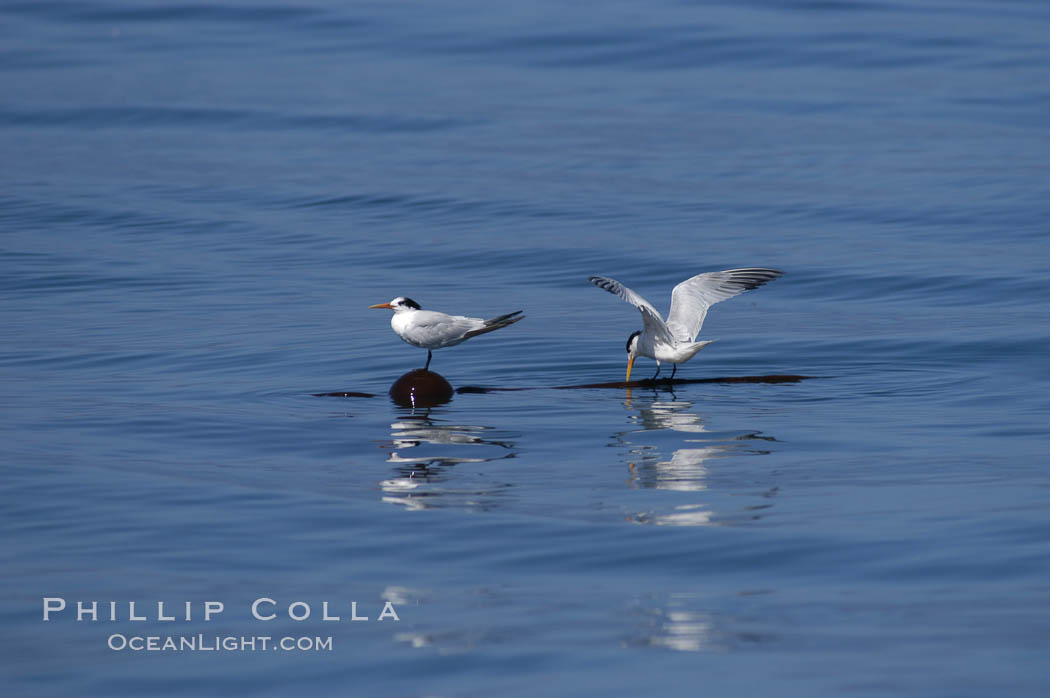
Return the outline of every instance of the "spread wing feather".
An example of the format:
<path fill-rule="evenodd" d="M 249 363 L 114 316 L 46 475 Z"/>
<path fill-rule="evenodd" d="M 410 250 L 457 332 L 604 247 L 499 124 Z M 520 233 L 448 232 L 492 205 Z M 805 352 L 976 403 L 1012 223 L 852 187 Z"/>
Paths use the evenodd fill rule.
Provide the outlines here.
<path fill-rule="evenodd" d="M 678 342 L 694 342 L 703 324 L 708 308 L 714 304 L 765 284 L 781 276 L 783 272 L 778 270 L 763 268 L 742 268 L 699 274 L 678 284 L 673 290 L 670 311 L 668 315 L 667 329 Z"/>
<path fill-rule="evenodd" d="M 673 340 L 668 328 L 659 312 L 643 297 L 614 279 L 600 276 L 591 276 L 588 280 L 593 284 L 617 296 L 638 308 L 642 315 L 645 331 L 657 339 L 669 342 Z"/>

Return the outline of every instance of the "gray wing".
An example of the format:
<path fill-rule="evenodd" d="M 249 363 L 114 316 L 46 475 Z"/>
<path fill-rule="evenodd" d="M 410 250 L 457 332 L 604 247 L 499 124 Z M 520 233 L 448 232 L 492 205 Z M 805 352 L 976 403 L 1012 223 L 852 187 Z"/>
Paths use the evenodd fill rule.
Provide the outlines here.
<path fill-rule="evenodd" d="M 435 348 L 454 346 L 468 339 L 471 332 L 484 328 L 484 319 L 450 315 L 436 311 L 419 310 L 415 313 L 413 327 L 403 336 L 408 342 L 421 346 Z"/>
<path fill-rule="evenodd" d="M 668 329 L 677 340 L 685 342 L 693 342 L 699 333 L 709 307 L 714 304 L 760 286 L 781 276 L 783 272 L 778 270 L 762 268 L 741 268 L 700 274 L 680 283 L 673 289 L 671 306 L 667 322 Z"/>
<path fill-rule="evenodd" d="M 594 285 L 618 296 L 622 299 L 638 308 L 642 316 L 645 331 L 655 338 L 668 342 L 672 341 L 672 336 L 660 313 L 643 297 L 615 280 L 607 277 L 597 276 L 591 276 L 588 280 Z"/>

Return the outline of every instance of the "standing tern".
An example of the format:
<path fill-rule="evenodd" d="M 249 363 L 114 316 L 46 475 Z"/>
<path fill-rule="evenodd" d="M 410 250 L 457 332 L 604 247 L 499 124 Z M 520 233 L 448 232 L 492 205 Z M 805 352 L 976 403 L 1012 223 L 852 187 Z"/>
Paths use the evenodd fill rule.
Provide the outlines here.
<path fill-rule="evenodd" d="M 764 268 L 741 268 L 699 274 L 680 283 L 672 290 L 671 305 L 666 323 L 655 308 L 645 298 L 613 279 L 600 276 L 588 277 L 591 283 L 617 296 L 638 308 L 643 317 L 643 330 L 636 331 L 629 336 L 626 346 L 628 357 L 626 382 L 629 382 L 635 358 L 642 356 L 657 360 L 657 369 L 652 379 L 659 375 L 661 360 L 673 363 L 672 380 L 677 369 L 677 364 L 687 362 L 701 349 L 715 340 L 696 341 L 709 307 L 714 304 L 760 286 L 781 276 L 782 271 Z"/>
<path fill-rule="evenodd" d="M 485 320 L 480 318 L 450 315 L 436 311 L 422 310 L 419 304 L 407 297 L 397 297 L 389 302 L 368 306 L 372 308 L 384 308 L 393 310 L 391 325 L 396 334 L 408 344 L 429 350 L 424 370 L 428 370 L 432 357 L 432 350 L 458 345 L 470 338 L 509 326 L 525 317 L 520 310 L 515 312 Z"/>

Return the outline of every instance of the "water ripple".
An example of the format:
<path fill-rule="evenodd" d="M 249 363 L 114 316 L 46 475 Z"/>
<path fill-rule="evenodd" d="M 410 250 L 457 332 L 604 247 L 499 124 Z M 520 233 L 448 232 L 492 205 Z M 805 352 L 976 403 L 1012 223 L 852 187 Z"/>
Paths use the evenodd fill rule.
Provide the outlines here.
<path fill-rule="evenodd" d="M 272 112 L 225 109 L 135 106 L 131 107 L 81 107 L 27 110 L 8 109 L 0 110 L 0 127 L 74 127 L 78 129 L 132 129 L 165 127 L 170 128 L 202 128 L 247 129 L 265 131 L 284 131 L 292 129 L 372 133 L 422 132 L 455 128 L 467 125 L 469 121 L 440 117 L 405 116 L 394 114 L 365 115 L 357 114 L 282 114 Z"/>

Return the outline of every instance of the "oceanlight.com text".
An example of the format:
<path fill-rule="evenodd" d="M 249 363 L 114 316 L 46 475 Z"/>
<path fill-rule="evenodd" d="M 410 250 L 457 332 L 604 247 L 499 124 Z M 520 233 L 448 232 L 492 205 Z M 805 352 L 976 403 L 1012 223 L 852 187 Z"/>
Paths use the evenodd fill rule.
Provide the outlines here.
<path fill-rule="evenodd" d="M 177 652 L 214 651 L 237 652 L 270 651 L 297 652 L 331 652 L 333 648 L 332 637 L 308 636 L 295 637 L 287 636 L 276 638 L 269 636 L 221 636 L 200 634 L 190 635 L 128 636 L 118 633 L 109 636 L 107 642 L 108 648 L 115 651 L 150 652 L 159 652 L 170 651 Z"/>

